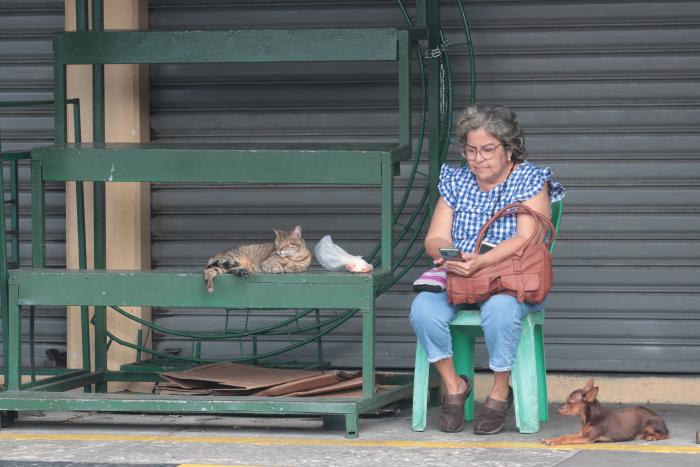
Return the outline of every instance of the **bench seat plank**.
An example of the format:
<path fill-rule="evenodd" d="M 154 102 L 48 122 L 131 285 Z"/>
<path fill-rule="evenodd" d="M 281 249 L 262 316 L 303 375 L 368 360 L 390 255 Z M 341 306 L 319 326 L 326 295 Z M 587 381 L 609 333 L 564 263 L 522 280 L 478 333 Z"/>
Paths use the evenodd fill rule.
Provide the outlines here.
<path fill-rule="evenodd" d="M 244 278 L 231 275 L 223 275 L 215 278 L 215 291 L 210 294 L 206 290 L 201 272 L 183 271 L 130 271 L 96 270 L 20 269 L 11 271 L 9 275 L 9 285 L 18 287 L 18 304 L 23 305 L 169 306 L 222 307 L 249 309 L 328 308 L 367 308 L 372 302 L 376 288 L 386 284 L 390 279 L 390 273 L 379 269 L 369 274 L 359 274 L 315 270 L 302 273 L 278 274 L 258 274 Z"/>
<path fill-rule="evenodd" d="M 175 182 L 206 183 L 292 183 L 381 185 L 382 164 L 394 165 L 411 157 L 408 148 L 391 144 L 301 144 L 289 145 L 273 144 L 261 145 L 225 144 L 169 145 L 163 144 L 113 143 L 101 144 L 84 143 L 57 145 L 32 149 L 32 159 L 42 163 L 42 179 L 56 181 Z"/>

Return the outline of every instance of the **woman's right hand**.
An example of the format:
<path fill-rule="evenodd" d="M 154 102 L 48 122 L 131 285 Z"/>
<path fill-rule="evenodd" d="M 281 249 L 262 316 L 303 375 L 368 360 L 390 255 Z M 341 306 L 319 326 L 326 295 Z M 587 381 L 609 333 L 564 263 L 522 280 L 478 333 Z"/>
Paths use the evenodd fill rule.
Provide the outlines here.
<path fill-rule="evenodd" d="M 441 257 L 438 258 L 433 260 L 433 264 L 436 266 L 440 266 L 444 265 L 445 261 L 445 259 Z"/>
<path fill-rule="evenodd" d="M 481 261 L 481 256 L 474 253 L 467 253 L 461 252 L 462 261 L 449 261 L 445 263 L 446 269 L 452 273 L 467 277 L 477 271 L 481 268 L 480 259 Z"/>

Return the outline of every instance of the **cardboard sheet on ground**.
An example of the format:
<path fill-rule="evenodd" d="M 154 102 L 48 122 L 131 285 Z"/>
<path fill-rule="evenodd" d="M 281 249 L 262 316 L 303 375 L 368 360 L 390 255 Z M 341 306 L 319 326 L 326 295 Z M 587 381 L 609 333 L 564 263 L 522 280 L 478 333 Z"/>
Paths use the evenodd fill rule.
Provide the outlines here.
<path fill-rule="evenodd" d="M 359 376 L 360 371 L 332 371 L 326 373 L 271 387 L 255 393 L 256 396 L 276 396 L 289 395 L 293 393 L 302 392 L 330 386 L 346 381 Z"/>
<path fill-rule="evenodd" d="M 359 388 L 362 386 L 362 377 L 357 377 L 346 381 L 338 382 L 335 384 L 308 390 L 291 393 L 286 395 L 297 397 L 307 397 L 322 394 Z"/>
<path fill-rule="evenodd" d="M 216 384 L 212 386 L 205 386 L 207 385 L 197 388 L 183 388 L 175 384 L 165 382 L 161 382 L 156 386 L 158 393 L 166 395 L 230 395 L 234 396 L 241 395 L 249 395 L 252 391 L 247 389 L 227 387 Z"/>
<path fill-rule="evenodd" d="M 194 367 L 183 371 L 160 373 L 162 377 L 174 385 L 178 385 L 184 389 L 193 389 L 192 385 L 201 390 L 201 386 L 196 386 L 196 382 L 207 382 L 218 385 L 248 390 L 261 389 L 310 377 L 321 375 L 321 371 L 267 368 L 224 362 L 218 362 Z"/>
<path fill-rule="evenodd" d="M 328 393 L 321 394 L 317 394 L 316 397 L 329 398 L 362 398 L 362 389 L 350 389 L 352 390 L 339 391 Z M 376 385 L 376 393 L 380 394 L 396 387 L 392 385 Z"/>
<path fill-rule="evenodd" d="M 344 381 L 340 381 L 334 384 L 307 390 L 286 394 L 286 396 L 295 397 L 328 396 L 335 393 L 351 394 L 353 395 L 339 396 L 338 397 L 361 397 L 362 379 L 359 371 L 357 374 L 353 377 Z M 377 382 L 384 381 L 387 377 L 387 375 L 382 373 L 375 373 L 375 378 Z M 358 395 L 353 394 L 355 389 L 359 389 Z M 375 386 L 378 388 L 383 387 L 380 385 Z"/>

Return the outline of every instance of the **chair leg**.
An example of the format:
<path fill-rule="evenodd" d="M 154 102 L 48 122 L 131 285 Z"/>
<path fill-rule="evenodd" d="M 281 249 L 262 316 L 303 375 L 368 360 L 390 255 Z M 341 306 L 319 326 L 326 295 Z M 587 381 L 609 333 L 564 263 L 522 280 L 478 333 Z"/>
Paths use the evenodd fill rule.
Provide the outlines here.
<path fill-rule="evenodd" d="M 516 423 L 521 433 L 535 433 L 539 431 L 538 384 L 536 350 L 534 325 L 530 319 L 524 319 L 523 323 L 521 340 L 517 352 L 515 366 L 512 372 L 516 418 Z"/>
<path fill-rule="evenodd" d="M 453 354 L 454 352 L 453 360 L 457 374 L 469 376 L 468 377 L 474 386 L 475 337 L 465 329 L 459 326 L 451 326 Z M 465 421 L 472 421 L 474 418 L 474 390 L 472 389 L 470 396 L 465 402 Z"/>
<path fill-rule="evenodd" d="M 548 421 L 548 398 L 546 372 L 546 367 L 544 345 L 543 328 L 540 324 L 535 327 L 535 346 L 537 363 L 538 393 L 539 421 L 544 422 Z"/>
<path fill-rule="evenodd" d="M 413 394 L 412 421 L 412 427 L 413 431 L 424 431 L 426 426 L 428 394 L 429 390 L 429 374 L 430 366 L 427 354 L 421 344 L 417 342 L 416 347 L 414 373 Z"/>

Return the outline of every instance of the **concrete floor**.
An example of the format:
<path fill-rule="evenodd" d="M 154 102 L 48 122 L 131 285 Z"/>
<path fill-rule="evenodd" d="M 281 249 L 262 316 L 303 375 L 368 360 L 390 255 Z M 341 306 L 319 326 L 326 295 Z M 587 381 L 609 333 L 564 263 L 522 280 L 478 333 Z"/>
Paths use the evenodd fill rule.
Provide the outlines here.
<path fill-rule="evenodd" d="M 102 466 L 133 465 L 318 466 L 404 466 L 409 465 L 438 466 L 442 465 L 509 466 L 573 466 L 613 465 L 617 467 L 672 466 L 700 466 L 700 445 L 696 444 L 696 431 L 700 431 L 700 406 L 649 405 L 668 423 L 672 439 L 659 442 L 639 441 L 553 448 L 540 444 L 538 438 L 576 432 L 580 426 L 577 420 L 560 416 L 552 409 L 551 417 L 538 434 L 522 435 L 515 431 L 513 414 L 509 417 L 508 430 L 498 435 L 485 437 L 473 435 L 469 423 L 461 433 L 447 434 L 437 430 L 438 408 L 430 409 L 427 431 L 419 433 L 411 431 L 410 410 L 402 408 L 392 415 L 364 417 L 360 420 L 360 438 L 354 440 L 344 439 L 344 432 L 324 430 L 320 419 L 224 416 L 191 416 L 64 412 L 23 412 L 12 427 L 0 430 L 0 466 Z"/>

